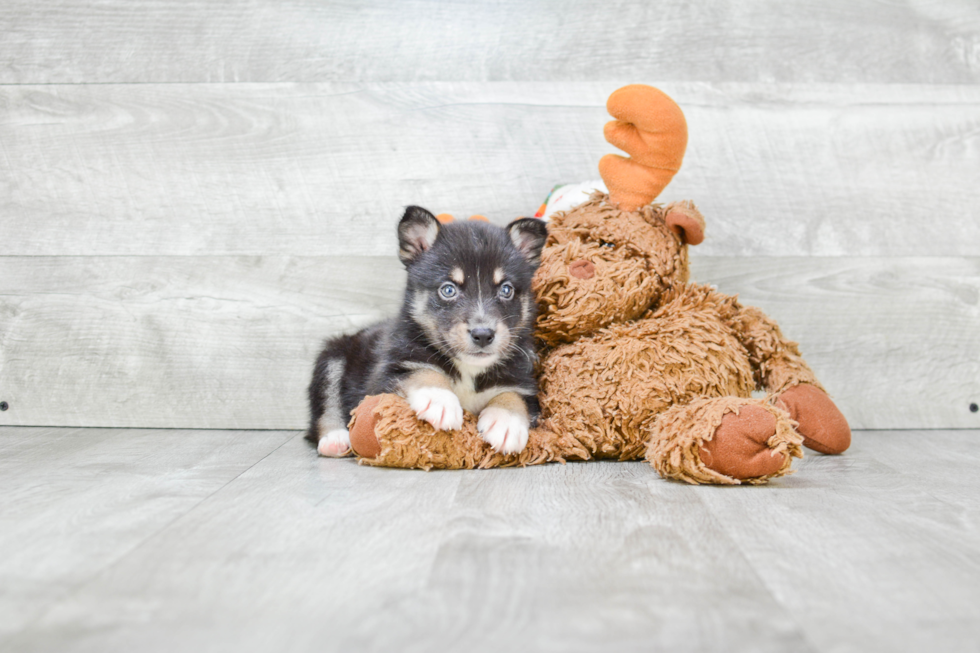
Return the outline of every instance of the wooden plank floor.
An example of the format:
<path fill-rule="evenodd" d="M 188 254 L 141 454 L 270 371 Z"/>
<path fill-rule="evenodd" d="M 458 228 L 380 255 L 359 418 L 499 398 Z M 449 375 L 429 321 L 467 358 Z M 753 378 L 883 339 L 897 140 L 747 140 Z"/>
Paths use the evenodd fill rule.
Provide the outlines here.
<path fill-rule="evenodd" d="M 509 470 L 433 473 L 360 467 L 351 460 L 319 459 L 296 431 L 172 431 L 1 427 L 0 432 L 0 651 L 159 651 L 544 650 L 839 651 L 966 650 L 980 642 L 980 496 L 978 430 L 857 432 L 852 450 L 840 457 L 809 455 L 792 476 L 761 488 L 692 487 L 662 480 L 644 463 L 597 463 Z"/>

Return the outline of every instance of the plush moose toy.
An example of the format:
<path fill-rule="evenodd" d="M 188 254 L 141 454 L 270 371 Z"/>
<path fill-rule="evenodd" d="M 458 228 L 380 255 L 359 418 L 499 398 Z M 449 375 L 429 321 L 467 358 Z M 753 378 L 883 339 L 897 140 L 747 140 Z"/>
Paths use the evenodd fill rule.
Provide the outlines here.
<path fill-rule="evenodd" d="M 635 460 L 645 457 L 662 476 L 692 483 L 762 483 L 790 472 L 792 457 L 802 457 L 801 444 L 823 453 L 840 453 L 850 445 L 849 425 L 798 352 L 796 343 L 786 340 L 775 323 L 764 314 L 708 287 L 689 282 L 687 248 L 703 240 L 704 220 L 691 201 L 662 205 L 652 203 L 680 166 L 687 140 L 686 122 L 679 108 L 666 94 L 647 86 L 631 85 L 614 92 L 606 105 L 616 119 L 605 126 L 606 139 L 632 156 L 606 155 L 599 164 L 609 195 L 595 191 L 585 202 L 553 216 L 534 286 L 540 308 L 535 330 L 541 349 L 539 399 L 543 415 L 521 454 L 498 454 L 478 436 L 475 416 L 467 415 L 461 431 L 437 431 L 417 418 L 406 402 L 396 395 L 368 396 L 354 412 L 350 425 L 352 447 L 363 464 L 430 469 L 478 468 L 599 459 Z M 751 398 L 754 390 L 765 390 L 765 398 Z"/>

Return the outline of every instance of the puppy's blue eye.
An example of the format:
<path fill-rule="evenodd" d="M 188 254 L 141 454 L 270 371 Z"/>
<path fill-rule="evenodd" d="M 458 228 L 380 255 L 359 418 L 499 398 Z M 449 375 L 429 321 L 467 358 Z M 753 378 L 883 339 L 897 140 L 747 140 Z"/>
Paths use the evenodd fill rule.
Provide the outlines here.
<path fill-rule="evenodd" d="M 511 299 L 514 294 L 514 288 L 510 282 L 504 282 L 500 287 L 499 294 L 502 299 Z"/>
<path fill-rule="evenodd" d="M 600 246 L 604 248 L 614 248 L 615 244 L 611 242 L 607 241 L 600 241 Z"/>
<path fill-rule="evenodd" d="M 438 292 L 441 298 L 446 299 L 454 299 L 458 294 L 458 289 L 454 283 L 446 282 L 440 286 Z"/>

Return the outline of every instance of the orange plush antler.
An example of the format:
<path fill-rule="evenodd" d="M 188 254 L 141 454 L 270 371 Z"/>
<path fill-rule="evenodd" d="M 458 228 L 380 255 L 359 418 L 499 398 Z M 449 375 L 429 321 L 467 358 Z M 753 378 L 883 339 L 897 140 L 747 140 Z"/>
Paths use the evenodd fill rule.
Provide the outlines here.
<path fill-rule="evenodd" d="M 455 221 L 455 219 L 453 215 L 446 213 L 441 213 L 436 215 L 436 219 L 442 224 L 446 224 Z M 469 220 L 474 221 L 474 220 L 479 221 L 489 222 L 488 218 L 484 216 L 480 215 L 474 215 L 469 218 Z"/>
<path fill-rule="evenodd" d="M 607 102 L 607 110 L 616 120 L 606 123 L 604 130 L 606 141 L 629 154 L 632 159 L 609 153 L 599 161 L 599 171 L 609 191 L 610 200 L 624 210 L 631 211 L 648 204 L 656 198 L 680 168 L 687 143 L 687 125 L 682 111 L 674 101 L 660 90 L 649 86 L 636 84 L 623 87 L 613 92 Z"/>

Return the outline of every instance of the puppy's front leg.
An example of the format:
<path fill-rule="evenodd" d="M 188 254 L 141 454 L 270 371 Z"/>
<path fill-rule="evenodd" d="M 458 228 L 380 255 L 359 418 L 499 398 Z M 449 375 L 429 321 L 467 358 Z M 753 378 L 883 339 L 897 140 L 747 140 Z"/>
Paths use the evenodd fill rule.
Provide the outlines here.
<path fill-rule="evenodd" d="M 482 438 L 500 453 L 508 454 L 521 452 L 527 444 L 529 433 L 529 417 L 525 401 L 519 394 L 512 392 L 504 392 L 491 399 L 480 415 L 477 427 Z"/>
<path fill-rule="evenodd" d="M 426 421 L 438 430 L 456 430 L 461 428 L 463 423 L 463 410 L 456 394 L 452 391 L 448 377 L 443 373 L 433 370 L 418 370 L 410 375 L 402 384 L 402 392 L 419 419 Z"/>

